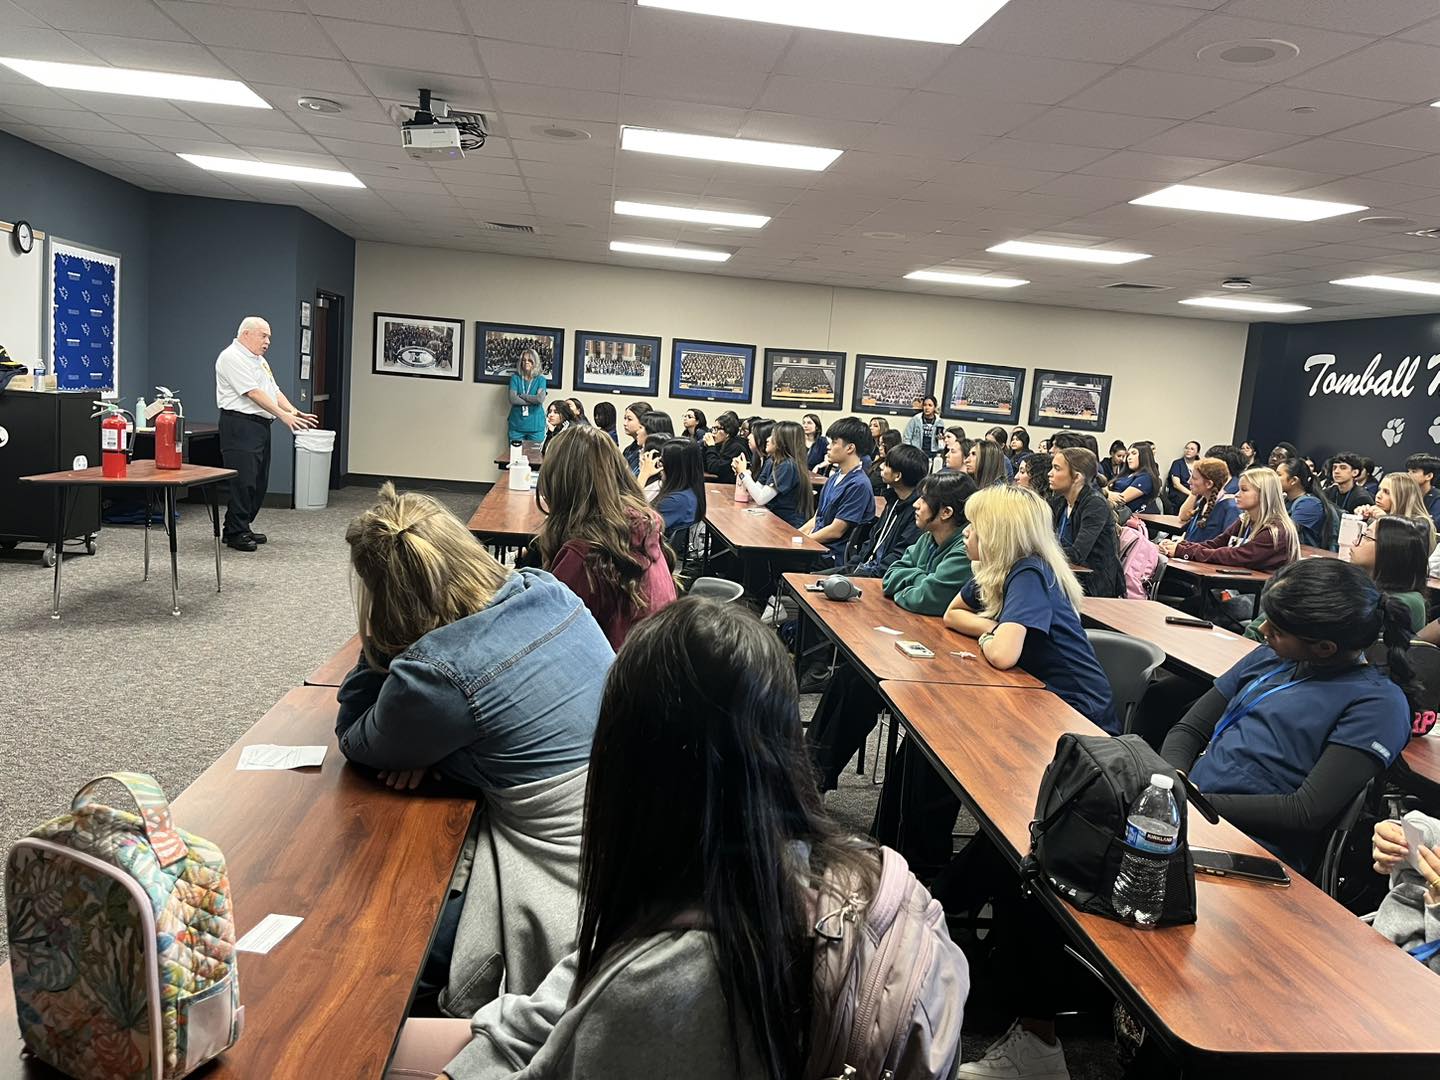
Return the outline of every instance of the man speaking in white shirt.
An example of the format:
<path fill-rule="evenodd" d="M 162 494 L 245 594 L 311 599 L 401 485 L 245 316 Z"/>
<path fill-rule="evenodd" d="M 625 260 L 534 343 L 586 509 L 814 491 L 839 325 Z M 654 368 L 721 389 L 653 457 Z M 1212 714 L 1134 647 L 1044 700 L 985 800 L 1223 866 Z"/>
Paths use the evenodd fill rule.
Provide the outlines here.
<path fill-rule="evenodd" d="M 228 506 L 224 524 L 224 541 L 230 548 L 253 553 L 268 537 L 253 531 L 253 520 L 260 510 L 267 490 L 270 461 L 270 424 L 276 417 L 292 432 L 317 426 L 318 418 L 295 408 L 280 390 L 264 357 L 271 341 L 271 327 L 262 317 L 248 316 L 241 323 L 235 340 L 218 355 L 215 368 L 221 454 L 224 466 L 237 472 L 230 482 Z"/>

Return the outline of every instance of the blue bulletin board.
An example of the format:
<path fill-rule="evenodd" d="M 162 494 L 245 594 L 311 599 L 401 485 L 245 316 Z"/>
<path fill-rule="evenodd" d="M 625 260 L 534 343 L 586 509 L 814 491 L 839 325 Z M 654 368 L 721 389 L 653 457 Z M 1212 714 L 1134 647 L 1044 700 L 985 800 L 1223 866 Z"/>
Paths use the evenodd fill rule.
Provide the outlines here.
<path fill-rule="evenodd" d="M 115 397 L 118 390 L 120 257 L 53 238 L 48 238 L 47 259 L 50 314 L 47 326 L 48 366 L 56 374 L 58 390 L 98 390 L 108 397 Z"/>

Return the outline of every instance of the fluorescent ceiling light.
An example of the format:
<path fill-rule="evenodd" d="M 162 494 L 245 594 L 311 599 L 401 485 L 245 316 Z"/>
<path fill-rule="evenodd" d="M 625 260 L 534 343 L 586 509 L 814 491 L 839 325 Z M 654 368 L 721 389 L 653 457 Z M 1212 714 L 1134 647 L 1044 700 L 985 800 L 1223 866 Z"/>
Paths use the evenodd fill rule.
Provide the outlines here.
<path fill-rule="evenodd" d="M 74 90 L 268 109 L 272 107 L 240 81 L 134 69 L 9 58 L 0 58 L 0 63 L 48 87 L 65 90 Z"/>
<path fill-rule="evenodd" d="M 826 169 L 843 152 L 836 149 L 735 138 L 696 135 L 635 127 L 623 126 L 620 147 L 625 150 L 732 163 L 818 171 Z"/>
<path fill-rule="evenodd" d="M 1283 314 L 1312 310 L 1308 307 L 1303 305 L 1268 301 L 1248 300 L 1220 297 L 1198 297 L 1179 301 L 1180 304 L 1262 313 Z"/>
<path fill-rule="evenodd" d="M 614 204 L 614 212 L 621 215 L 746 228 L 761 228 L 771 220 L 769 216 L 752 214 L 708 210 L 617 200 Z"/>
<path fill-rule="evenodd" d="M 971 274 L 924 270 L 919 270 L 904 274 L 905 279 L 939 283 L 997 288 L 1013 288 L 1029 284 L 1029 280 L 1007 277 L 975 275 Z"/>
<path fill-rule="evenodd" d="M 1134 205 L 1139 205 L 1297 221 L 1312 221 L 1362 211 L 1369 208 L 1364 206 L 1285 196 L 1272 195 L 1180 184 L 1168 187 L 1130 201 Z"/>
<path fill-rule="evenodd" d="M 1150 254 L 1103 249 L 1018 241 L 1010 241 L 988 248 L 989 252 L 993 253 L 1094 263 L 1121 264 L 1150 258 Z"/>
<path fill-rule="evenodd" d="M 883 4 L 870 0 L 639 0 L 640 6 L 750 20 L 781 25 L 956 45 L 963 43 L 1008 1 L 1004 0 L 889 0 Z"/>
<path fill-rule="evenodd" d="M 348 171 L 324 169 L 272 163 L 253 160 L 179 153 L 177 156 L 201 168 L 209 171 L 269 179 L 285 180 L 297 183 L 312 183 L 357 188 L 364 188 L 364 184 Z"/>
<path fill-rule="evenodd" d="M 1329 283 L 1336 285 L 1384 290 L 1427 295 L 1440 295 L 1440 282 L 1436 282 L 1382 275 L 1368 275 L 1334 280 Z"/>
<path fill-rule="evenodd" d="M 716 262 L 724 262 L 731 258 L 732 253 L 717 249 L 672 246 L 616 241 L 611 241 L 609 246 L 611 250 L 616 252 Z"/>

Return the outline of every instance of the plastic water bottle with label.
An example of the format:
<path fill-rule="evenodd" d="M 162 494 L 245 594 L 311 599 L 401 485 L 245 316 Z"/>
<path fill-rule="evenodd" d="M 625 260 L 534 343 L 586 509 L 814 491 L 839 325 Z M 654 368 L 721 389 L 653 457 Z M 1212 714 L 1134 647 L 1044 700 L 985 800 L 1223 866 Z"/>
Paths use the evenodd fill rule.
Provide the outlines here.
<path fill-rule="evenodd" d="M 1131 807 L 1126 828 L 1124 855 L 1111 897 L 1112 907 L 1121 918 L 1132 920 L 1141 927 L 1152 927 L 1159 921 L 1164 905 L 1169 858 L 1177 848 L 1180 829 L 1180 810 L 1173 791 L 1174 777 L 1157 773 L 1151 776 L 1149 785 Z"/>

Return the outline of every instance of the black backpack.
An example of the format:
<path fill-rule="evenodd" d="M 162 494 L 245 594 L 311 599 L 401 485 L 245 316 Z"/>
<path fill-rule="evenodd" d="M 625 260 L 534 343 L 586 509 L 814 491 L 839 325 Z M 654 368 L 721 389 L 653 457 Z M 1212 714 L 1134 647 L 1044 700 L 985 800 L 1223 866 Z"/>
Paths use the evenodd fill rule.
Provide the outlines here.
<path fill-rule="evenodd" d="M 1125 849 L 1123 838 L 1131 805 L 1148 786 L 1152 773 L 1176 776 L 1175 772 L 1139 735 L 1096 736 L 1067 733 L 1058 739 L 1054 757 L 1042 777 L 1034 818 L 1030 824 L 1031 850 L 1022 865 L 1022 876 L 1031 881 L 1042 877 L 1060 895 L 1082 911 L 1117 918 L 1110 900 Z M 1196 922 L 1195 868 L 1188 844 L 1187 806 L 1185 789 L 1177 775 L 1174 792 L 1182 815 L 1178 849 L 1170 856 L 1164 905 L 1159 926 Z"/>

